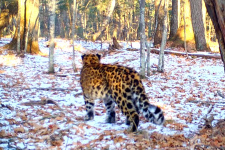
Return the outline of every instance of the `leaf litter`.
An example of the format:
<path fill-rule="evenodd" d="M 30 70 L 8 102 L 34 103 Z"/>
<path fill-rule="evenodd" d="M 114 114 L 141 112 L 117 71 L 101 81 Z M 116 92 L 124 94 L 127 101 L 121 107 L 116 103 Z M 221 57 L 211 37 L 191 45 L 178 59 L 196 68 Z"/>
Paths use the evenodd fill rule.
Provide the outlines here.
<path fill-rule="evenodd" d="M 84 122 L 85 107 L 79 80 L 80 77 L 79 72 L 82 66 L 81 61 L 81 55 L 84 53 L 99 53 L 103 55 L 102 62 L 104 63 L 117 64 L 130 67 L 139 71 L 139 60 L 140 56 L 138 51 L 127 51 L 126 48 L 131 48 L 129 43 L 121 42 L 122 49 L 114 51 L 107 51 L 109 43 L 78 41 L 75 42 L 75 48 L 79 49 L 76 53 L 76 66 L 79 71 L 74 73 L 72 67 L 72 48 L 68 40 L 56 39 L 58 45 L 55 49 L 55 74 L 47 74 L 48 66 L 48 57 L 45 56 L 25 54 L 25 58 L 15 57 L 14 53 L 3 52 L 0 56 L 0 149 L 55 149 L 59 148 L 64 149 L 170 149 L 209 149 L 224 148 L 225 142 L 224 134 L 225 128 L 224 122 L 225 110 L 225 103 L 224 99 L 225 91 L 225 80 L 222 61 L 218 59 L 206 59 L 199 57 L 195 58 L 171 55 L 165 55 L 165 73 L 157 73 L 156 69 L 158 62 L 158 54 L 151 54 L 151 63 L 152 75 L 143 80 L 146 92 L 151 103 L 159 106 L 163 109 L 166 120 L 164 126 L 157 126 L 150 123 L 142 116 L 140 116 L 140 124 L 138 133 L 128 133 L 124 115 L 116 107 L 117 117 L 117 122 L 113 124 L 109 124 L 105 123 L 105 109 L 102 100 L 95 101 L 95 120 Z M 48 53 L 48 49 L 45 44 L 47 42 L 42 39 L 38 42 L 42 53 Z M 133 48 L 139 48 L 139 42 L 132 42 Z M 207 127 L 205 123 L 213 117 L 208 123 L 212 127 Z M 12 39 L 4 39 L 5 44 Z"/>

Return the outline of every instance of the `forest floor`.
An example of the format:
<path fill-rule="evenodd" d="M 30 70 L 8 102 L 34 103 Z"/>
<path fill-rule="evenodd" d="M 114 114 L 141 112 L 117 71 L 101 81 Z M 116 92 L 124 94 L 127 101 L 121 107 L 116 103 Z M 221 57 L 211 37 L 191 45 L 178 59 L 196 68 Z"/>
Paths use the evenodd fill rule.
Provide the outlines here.
<path fill-rule="evenodd" d="M 84 122 L 85 109 L 84 102 L 79 80 L 80 76 L 81 62 L 81 55 L 85 53 L 98 53 L 103 54 L 102 63 L 118 64 L 131 67 L 139 71 L 139 60 L 140 56 L 138 51 L 128 51 L 131 45 L 125 42 L 119 43 L 124 46 L 119 50 L 108 51 L 108 43 L 76 41 L 76 66 L 79 71 L 75 73 L 72 68 L 72 48 L 69 40 L 56 39 L 57 44 L 55 50 L 55 74 L 48 74 L 48 49 L 44 40 L 39 41 L 40 50 L 47 55 L 35 55 L 25 54 L 24 58 L 17 57 L 10 51 L 0 50 L 0 149 L 111 149 L 188 149 L 225 149 L 225 78 L 223 64 L 220 59 L 207 59 L 199 57 L 190 57 L 178 56 L 170 54 L 165 54 L 165 73 L 160 73 L 156 72 L 158 61 L 158 54 L 151 54 L 151 65 L 152 75 L 143 80 L 146 92 L 149 98 L 150 103 L 157 105 L 163 109 L 166 121 L 163 126 L 157 126 L 148 122 L 142 115 L 140 118 L 140 125 L 137 133 L 130 133 L 125 130 L 129 127 L 125 123 L 125 118 L 117 107 L 116 112 L 117 123 L 109 124 L 105 123 L 105 109 L 102 100 L 97 100 L 95 104 L 95 118 L 91 121 Z M 3 38 L 0 42 L 0 46 L 10 42 L 11 39 Z M 133 48 L 139 48 L 139 42 L 132 42 Z"/>

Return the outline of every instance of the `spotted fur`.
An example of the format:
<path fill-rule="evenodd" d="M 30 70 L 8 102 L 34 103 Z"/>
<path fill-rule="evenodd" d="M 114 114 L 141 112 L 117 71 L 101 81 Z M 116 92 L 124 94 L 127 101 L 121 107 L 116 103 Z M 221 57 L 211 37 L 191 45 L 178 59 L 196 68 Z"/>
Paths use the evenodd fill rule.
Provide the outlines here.
<path fill-rule="evenodd" d="M 94 118 L 94 99 L 103 99 L 106 106 L 107 119 L 105 120 L 109 123 L 115 123 L 115 102 L 121 110 L 123 114 L 125 114 L 127 118 L 127 124 L 130 124 L 130 131 L 137 131 L 139 123 L 139 112 L 143 113 L 144 116 L 151 122 L 158 125 L 163 124 L 164 120 L 164 116 L 162 110 L 158 107 L 150 104 L 146 95 L 145 90 L 139 75 L 135 70 L 127 67 L 117 65 L 105 64 L 101 64 L 100 61 L 101 56 L 98 54 L 83 54 L 82 57 L 83 67 L 81 71 L 81 77 L 80 81 L 85 101 L 86 109 L 87 113 L 84 120 L 90 120 Z"/>

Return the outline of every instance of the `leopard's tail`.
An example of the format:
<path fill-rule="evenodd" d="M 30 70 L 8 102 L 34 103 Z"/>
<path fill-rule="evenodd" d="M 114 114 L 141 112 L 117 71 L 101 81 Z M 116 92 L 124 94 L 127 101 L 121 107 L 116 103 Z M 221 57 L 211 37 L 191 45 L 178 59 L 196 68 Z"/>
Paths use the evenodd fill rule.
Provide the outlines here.
<path fill-rule="evenodd" d="M 155 124 L 159 125 L 163 124 L 165 120 L 162 109 L 157 106 L 149 104 L 148 102 L 144 102 L 143 106 L 142 104 L 143 108 L 142 106 L 141 110 L 143 113 L 143 114 L 147 120 L 148 119 L 151 122 Z"/>

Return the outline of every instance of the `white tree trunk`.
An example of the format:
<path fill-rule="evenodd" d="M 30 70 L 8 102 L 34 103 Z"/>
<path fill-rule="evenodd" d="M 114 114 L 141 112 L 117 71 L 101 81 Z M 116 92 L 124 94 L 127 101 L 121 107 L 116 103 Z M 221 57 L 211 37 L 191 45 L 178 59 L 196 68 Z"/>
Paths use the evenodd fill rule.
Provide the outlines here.
<path fill-rule="evenodd" d="M 50 12 L 49 10 L 50 16 L 50 39 L 49 54 L 49 73 L 54 73 L 54 46 L 55 48 L 54 39 L 55 23 L 55 0 L 50 0 L 49 3 L 49 8 Z"/>
<path fill-rule="evenodd" d="M 145 0 L 139 0 L 140 6 L 140 74 L 143 79 L 145 76 L 145 67 L 146 69 L 145 65 L 146 67 L 145 60 L 145 16 L 144 18 L 145 11 Z"/>

